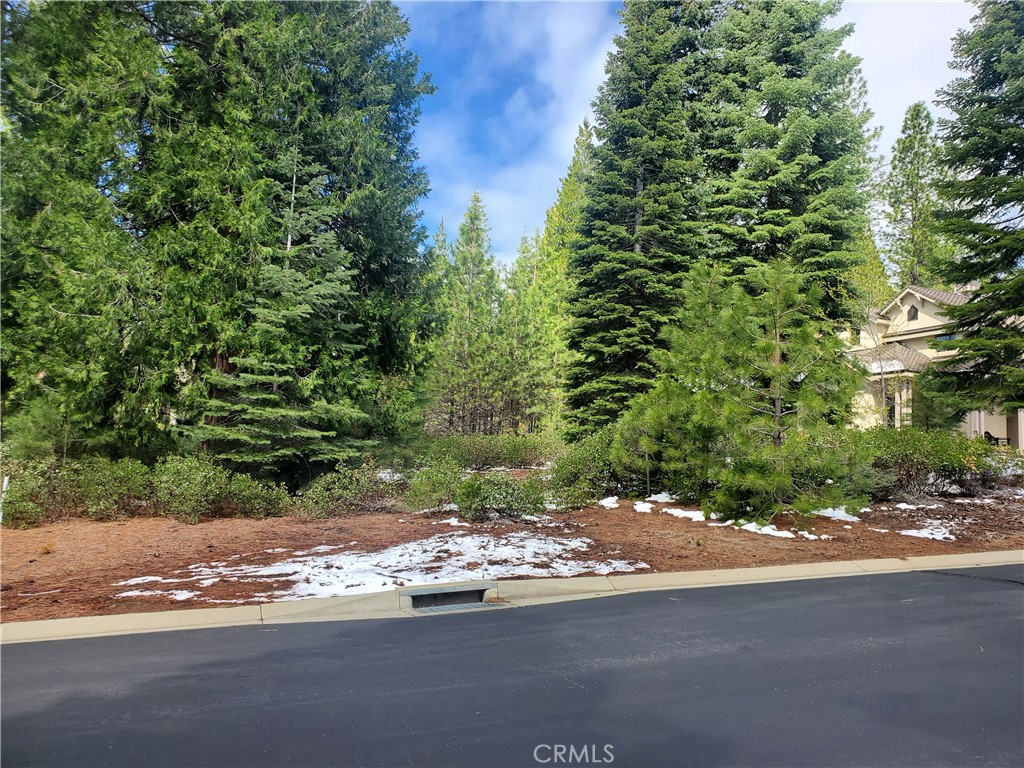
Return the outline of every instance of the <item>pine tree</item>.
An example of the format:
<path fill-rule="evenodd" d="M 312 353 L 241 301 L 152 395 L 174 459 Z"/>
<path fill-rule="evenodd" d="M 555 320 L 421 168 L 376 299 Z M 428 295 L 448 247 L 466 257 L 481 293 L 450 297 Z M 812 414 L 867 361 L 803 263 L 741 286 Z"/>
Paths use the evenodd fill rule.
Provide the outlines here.
<path fill-rule="evenodd" d="M 616 50 L 609 56 L 606 79 L 594 104 L 596 143 L 579 241 L 569 263 L 573 292 L 570 302 L 569 347 L 573 354 L 568 372 L 567 402 L 570 413 L 569 437 L 578 437 L 614 421 L 625 404 L 635 395 L 648 389 L 656 373 L 651 354 L 660 346 L 659 332 L 678 307 L 681 283 L 690 264 L 708 253 L 708 244 L 699 217 L 702 195 L 699 137 L 693 127 L 692 106 L 702 91 L 708 57 L 704 38 L 713 10 L 705 5 L 629 1 L 622 12 L 623 34 L 616 38 Z"/>
<path fill-rule="evenodd" d="M 832 333 L 821 304 L 822 290 L 800 275 L 789 261 L 781 259 L 748 269 L 739 281 L 728 279 L 725 265 L 700 265 L 693 270 L 685 292 L 686 300 L 676 321 L 665 333 L 671 348 L 658 357 L 662 374 L 654 391 L 637 399 L 621 425 L 616 447 L 620 455 L 654 453 L 662 469 L 675 478 L 675 486 L 694 493 L 717 483 L 714 508 L 729 514 L 769 515 L 796 497 L 791 464 L 800 457 L 802 435 L 825 422 L 842 422 L 861 377 L 846 356 L 844 343 Z"/>
<path fill-rule="evenodd" d="M 499 386 L 503 401 L 501 410 L 503 430 L 513 432 L 538 432 L 557 423 L 560 394 L 558 372 L 551 362 L 558 355 L 557 320 L 552 299 L 559 286 L 553 286 L 545 281 L 558 275 L 544 275 L 539 235 L 522 239 L 517 259 L 506 278 L 506 291 L 501 307 L 496 348 L 498 352 L 501 374 Z"/>
<path fill-rule="evenodd" d="M 1024 232 L 1024 89 L 1024 4 L 984 0 L 977 3 L 978 11 L 971 29 L 959 32 L 953 44 L 954 67 L 964 73 L 941 92 L 940 103 L 954 114 L 953 120 L 940 121 L 946 177 L 939 185 L 944 208 L 938 213 L 941 232 L 962 251 L 940 264 L 941 275 L 952 284 L 980 283 L 967 304 L 945 308 L 958 338 L 942 346 L 960 350 L 953 363 L 938 368 L 936 385 L 947 391 L 961 394 L 965 410 L 980 406 L 1024 407 Z"/>
<path fill-rule="evenodd" d="M 445 331 L 435 340 L 430 386 L 435 404 L 428 416 L 428 428 L 435 433 L 448 434 L 494 433 L 500 430 L 500 395 L 495 384 L 500 380 L 498 354 L 495 348 L 501 300 L 500 280 L 491 249 L 485 209 L 479 193 L 474 192 L 459 229 L 459 236 L 452 250 L 452 261 L 447 276 L 444 302 L 448 311 Z"/>
<path fill-rule="evenodd" d="M 913 284 L 936 288 L 939 281 L 933 270 L 938 261 L 950 256 L 950 248 L 938 235 L 935 229 L 934 214 L 938 203 L 936 187 L 940 172 L 939 158 L 940 146 L 934 132 L 934 121 L 924 102 L 917 102 L 909 108 L 904 119 L 901 135 L 895 144 L 890 169 L 884 183 L 888 230 L 886 234 L 888 257 L 898 270 L 898 284 L 903 287 Z"/>
<path fill-rule="evenodd" d="M 709 123 L 708 160 L 716 188 L 709 211 L 728 246 L 721 258 L 731 263 L 735 275 L 752 266 L 782 258 L 791 259 L 801 273 L 822 289 L 827 317 L 842 321 L 850 316 L 845 287 L 848 270 L 857 262 L 856 243 L 866 225 L 864 185 L 868 175 L 866 123 L 871 114 L 863 107 L 857 59 L 840 49 L 852 26 L 829 29 L 827 23 L 838 10 L 838 2 L 808 3 L 799 0 L 761 0 L 732 7 L 715 29 L 715 43 L 721 50 L 719 73 L 705 100 Z"/>

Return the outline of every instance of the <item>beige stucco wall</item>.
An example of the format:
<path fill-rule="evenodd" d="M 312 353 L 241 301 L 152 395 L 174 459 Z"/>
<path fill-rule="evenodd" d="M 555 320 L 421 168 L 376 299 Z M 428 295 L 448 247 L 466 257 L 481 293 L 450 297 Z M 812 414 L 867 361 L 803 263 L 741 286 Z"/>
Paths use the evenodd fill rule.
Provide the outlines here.
<path fill-rule="evenodd" d="M 882 415 L 873 396 L 867 391 L 863 390 L 855 394 L 853 402 L 851 422 L 852 426 L 858 429 L 868 429 L 882 424 Z"/>

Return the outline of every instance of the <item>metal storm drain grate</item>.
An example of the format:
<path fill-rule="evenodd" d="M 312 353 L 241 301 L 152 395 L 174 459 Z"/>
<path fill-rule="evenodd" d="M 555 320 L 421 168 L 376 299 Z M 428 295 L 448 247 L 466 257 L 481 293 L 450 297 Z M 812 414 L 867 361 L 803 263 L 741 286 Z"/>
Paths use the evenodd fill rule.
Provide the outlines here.
<path fill-rule="evenodd" d="M 476 584 L 442 587 L 428 587 L 404 590 L 400 593 L 403 598 L 408 598 L 410 602 L 405 605 L 420 613 L 430 613 L 474 609 L 481 609 L 499 607 L 493 603 L 484 602 L 487 591 L 494 588 L 491 584 Z"/>

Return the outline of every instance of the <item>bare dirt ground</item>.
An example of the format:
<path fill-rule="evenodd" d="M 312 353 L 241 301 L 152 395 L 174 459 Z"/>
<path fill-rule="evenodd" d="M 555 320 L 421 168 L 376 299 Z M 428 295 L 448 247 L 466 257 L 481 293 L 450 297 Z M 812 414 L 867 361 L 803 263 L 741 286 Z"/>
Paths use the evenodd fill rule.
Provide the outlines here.
<path fill-rule="evenodd" d="M 28 530 L 3 530 L 0 534 L 0 619 L 6 622 L 41 619 L 203 607 L 219 602 L 259 602 L 272 581 L 222 580 L 204 591 L 205 602 L 164 596 L 114 597 L 129 589 L 116 583 L 144 575 L 171 576 L 198 563 L 223 562 L 255 566 L 272 564 L 315 547 L 350 546 L 367 553 L 445 533 L 488 533 L 495 536 L 518 532 L 557 537 L 584 537 L 592 542 L 585 551 L 570 552 L 567 557 L 590 561 L 631 560 L 648 564 L 642 572 L 684 571 L 858 559 L 1024 549 L 1024 492 L 1010 487 L 973 499 L 916 499 L 911 510 L 892 504 L 876 504 L 853 523 L 821 517 L 776 517 L 775 525 L 778 530 L 802 530 L 824 539 L 782 538 L 674 517 L 664 512 L 666 508 L 686 508 L 678 503 L 655 503 L 651 512 L 638 512 L 624 499 L 617 509 L 591 507 L 569 513 L 553 513 L 541 522 L 496 521 L 458 528 L 425 514 L 367 514 L 312 521 L 292 518 L 210 520 L 193 526 L 163 518 L 141 518 L 109 523 L 72 519 Z M 917 530 L 939 524 L 956 540 L 950 541 L 900 535 L 901 530 Z"/>

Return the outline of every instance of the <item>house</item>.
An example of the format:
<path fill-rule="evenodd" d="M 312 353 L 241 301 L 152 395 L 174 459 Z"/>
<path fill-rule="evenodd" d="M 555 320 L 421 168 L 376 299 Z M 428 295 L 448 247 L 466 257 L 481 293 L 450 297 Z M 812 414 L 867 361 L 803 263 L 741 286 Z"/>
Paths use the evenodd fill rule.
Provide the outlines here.
<path fill-rule="evenodd" d="M 909 426 L 912 422 L 912 399 L 914 379 L 930 362 L 947 360 L 956 355 L 956 350 L 938 351 L 931 346 L 932 340 L 952 340 L 957 337 L 947 327 L 945 306 L 965 304 L 970 298 L 969 288 L 951 292 L 911 285 L 905 288 L 884 308 L 871 311 L 864 326 L 846 333 L 850 354 L 860 360 L 869 374 L 864 389 L 855 397 L 853 425 L 862 429 L 883 424 L 896 427 Z M 986 436 L 995 441 L 1021 448 L 1024 443 L 1024 415 L 1015 409 L 1005 412 L 971 411 L 959 426 L 969 436 Z"/>

